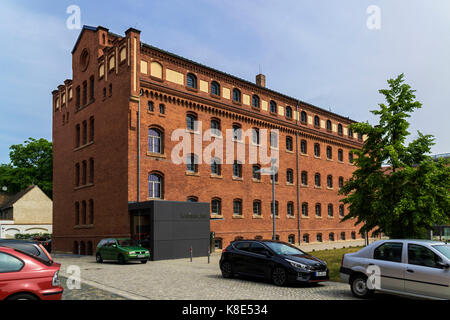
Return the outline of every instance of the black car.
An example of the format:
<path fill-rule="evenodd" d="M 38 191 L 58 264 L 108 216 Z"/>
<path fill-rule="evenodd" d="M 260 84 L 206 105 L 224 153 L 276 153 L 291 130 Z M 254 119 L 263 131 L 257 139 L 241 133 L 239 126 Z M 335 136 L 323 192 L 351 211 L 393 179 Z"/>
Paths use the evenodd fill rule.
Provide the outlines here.
<path fill-rule="evenodd" d="M 288 283 L 296 282 L 305 283 L 319 282 L 329 280 L 329 275 L 327 266 L 325 262 L 306 253 L 294 246 L 283 242 L 271 240 L 239 240 L 231 243 L 227 248 L 223 250 L 220 262 L 220 269 L 224 278 L 231 278 L 236 275 L 253 276 L 271 280 L 277 285 L 282 286 Z"/>
<path fill-rule="evenodd" d="M 53 261 L 50 255 L 44 247 L 44 246 L 37 241 L 31 240 L 27 240 L 5 239 L 0 239 L 0 246 L 7 247 L 22 251 L 35 257 L 43 262 L 47 264 L 52 264 Z"/>

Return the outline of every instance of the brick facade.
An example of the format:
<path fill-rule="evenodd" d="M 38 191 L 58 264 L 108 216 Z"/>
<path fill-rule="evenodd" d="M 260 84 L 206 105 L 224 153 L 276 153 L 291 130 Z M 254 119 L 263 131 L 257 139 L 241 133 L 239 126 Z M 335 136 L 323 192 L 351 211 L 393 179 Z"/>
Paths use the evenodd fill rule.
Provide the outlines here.
<path fill-rule="evenodd" d="M 334 233 L 334 240 L 339 242 L 344 231 L 346 240 L 350 240 L 354 231 L 356 238 L 360 238 L 353 221 L 342 222 L 339 214 L 338 177 L 349 179 L 354 169 L 348 158 L 349 150 L 361 147 L 361 140 L 348 134 L 349 119 L 265 88 L 262 81 L 257 85 L 164 51 L 140 42 L 140 31 L 130 28 L 123 37 L 114 34 L 102 27 L 84 27 L 73 51 L 73 80 L 67 80 L 53 92 L 54 192 L 54 245 L 57 251 L 91 253 L 100 239 L 106 237 L 130 236 L 131 230 L 128 202 L 138 201 L 138 161 L 140 165 L 139 201 L 149 201 L 148 176 L 155 171 L 163 177 L 163 196 L 165 200 L 186 201 L 189 196 L 194 196 L 201 202 L 210 202 L 214 197 L 221 200 L 221 216 L 212 216 L 211 229 L 224 246 L 237 237 L 252 238 L 257 237 L 272 238 L 271 204 L 272 192 L 270 176 L 263 176 L 256 182 L 252 177 L 252 164 L 244 163 L 242 167 L 242 179 L 232 179 L 232 164 L 222 164 L 220 176 L 212 175 L 210 164 L 200 163 L 196 174 L 187 173 L 186 164 L 174 165 L 171 160 L 171 150 L 178 143 L 170 140 L 175 129 L 186 128 L 186 113 L 194 113 L 202 124 L 202 132 L 189 134 L 199 139 L 208 128 L 212 118 L 219 120 L 222 132 L 238 123 L 243 129 L 279 129 L 279 177 L 276 186 L 276 198 L 279 204 L 279 215 L 276 221 L 279 240 L 288 241 L 289 235 L 297 244 L 306 233 L 311 243 L 317 241 L 317 234 L 321 232 L 323 241 L 329 241 L 329 233 Z M 148 149 L 148 128 L 156 128 L 163 133 L 163 150 L 161 154 L 150 153 Z M 233 199 L 242 200 L 242 216 L 233 215 Z M 261 216 L 253 216 L 253 203 L 256 199 L 261 201 Z M 197 83 L 196 88 L 187 87 L 187 74 L 195 74 Z M 308 186 L 299 186 L 301 171 L 308 173 Z M 220 84 L 220 97 L 211 93 L 212 80 Z M 241 102 L 232 101 L 234 87 L 241 92 Z M 293 171 L 293 184 L 286 183 L 286 169 Z M 318 172 L 321 176 L 321 188 L 314 187 L 314 176 Z M 292 137 L 293 151 L 286 150 L 286 136 Z M 260 100 L 259 108 L 252 107 L 252 95 L 257 95 Z M 307 142 L 307 154 L 300 153 L 301 139 Z M 308 217 L 302 216 L 301 205 L 308 202 Z M 321 203 L 321 217 L 315 217 L 315 203 Z M 292 217 L 287 214 L 287 202 L 292 202 L 294 209 Z M 314 156 L 314 144 L 320 144 L 320 158 Z M 270 113 L 270 100 L 277 103 L 276 113 Z M 326 147 L 332 147 L 332 160 L 326 158 Z M 332 175 L 333 187 L 327 188 L 327 175 Z M 333 217 L 328 216 L 328 204 L 333 204 Z M 292 110 L 292 119 L 285 116 L 288 105 Z M 304 110 L 307 115 L 306 122 L 301 121 L 300 114 Z M 319 127 L 314 126 L 314 116 L 320 117 Z M 138 131 L 140 131 L 140 160 L 138 156 Z M 242 143 L 248 151 L 251 137 Z M 342 149 L 343 161 L 338 161 L 338 149 Z M 148 110 L 148 102 L 153 102 L 154 112 Z M 137 118 L 140 100 L 140 126 Z M 164 115 L 158 108 L 164 104 Z M 337 131 L 338 125 L 342 126 L 342 134 Z M 329 119 L 331 128 L 325 128 Z M 204 148 L 211 142 L 203 142 Z"/>

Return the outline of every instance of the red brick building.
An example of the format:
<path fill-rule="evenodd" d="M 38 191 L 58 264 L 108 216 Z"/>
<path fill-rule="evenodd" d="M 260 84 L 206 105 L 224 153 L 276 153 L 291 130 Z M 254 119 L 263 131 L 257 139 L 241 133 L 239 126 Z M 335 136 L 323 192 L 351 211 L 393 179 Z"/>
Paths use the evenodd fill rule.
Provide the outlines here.
<path fill-rule="evenodd" d="M 344 241 L 360 237 L 352 221 L 340 222 L 347 211 L 339 202 L 339 184 L 350 177 L 354 169 L 350 161 L 350 150 L 361 147 L 362 139 L 347 129 L 352 120 L 266 88 L 264 75 L 257 75 L 255 84 L 143 43 L 140 39 L 140 31 L 131 28 L 121 37 L 102 27 L 84 27 L 72 52 L 73 79 L 64 81 L 53 94 L 54 192 L 54 244 L 57 251 L 91 253 L 100 239 L 106 237 L 128 237 L 137 232 L 135 219 L 131 217 L 128 208 L 128 203 L 153 199 L 207 202 L 211 203 L 211 229 L 214 233 L 217 247 L 224 246 L 236 237 L 251 238 L 272 238 L 271 202 L 272 192 L 270 176 L 254 174 L 253 164 L 245 162 L 241 165 L 223 164 L 216 166 L 206 163 L 196 165 L 174 164 L 171 160 L 172 149 L 178 142 L 170 139 L 175 129 L 183 129 L 193 137 L 201 138 L 204 132 L 211 127 L 223 131 L 233 128 L 279 130 L 279 143 L 273 147 L 279 152 L 279 171 L 276 186 L 277 213 L 276 222 L 278 239 L 295 243 L 308 242 Z M 252 136 L 233 143 L 234 147 L 251 145 Z M 192 126 L 194 120 L 202 122 L 201 130 Z"/>

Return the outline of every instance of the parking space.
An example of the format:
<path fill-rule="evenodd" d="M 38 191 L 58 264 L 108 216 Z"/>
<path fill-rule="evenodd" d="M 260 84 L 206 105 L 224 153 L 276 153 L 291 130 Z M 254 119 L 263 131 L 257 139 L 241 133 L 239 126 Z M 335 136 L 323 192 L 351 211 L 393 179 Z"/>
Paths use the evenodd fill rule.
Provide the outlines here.
<path fill-rule="evenodd" d="M 91 290 L 93 294 L 92 299 L 95 299 L 95 290 L 99 290 L 99 299 L 109 299 L 103 295 L 112 294 L 116 297 L 131 299 L 191 300 L 267 300 L 342 300 L 353 299 L 347 284 L 332 282 L 327 282 L 308 286 L 294 285 L 283 287 L 278 287 L 265 281 L 250 279 L 222 279 L 218 264 L 220 254 L 216 253 L 211 256 L 209 265 L 206 257 L 194 258 L 192 263 L 189 259 L 170 260 L 150 262 L 144 265 L 137 263 L 131 263 L 124 265 L 120 265 L 114 262 L 96 263 L 94 257 L 81 257 L 69 255 L 54 255 L 56 261 L 62 263 L 61 274 L 64 277 L 70 276 L 66 273 L 68 266 L 73 265 L 80 267 L 81 276 L 84 286 L 78 293 L 69 294 L 66 289 L 66 297 L 77 299 L 77 295 L 84 296 L 82 291 Z"/>

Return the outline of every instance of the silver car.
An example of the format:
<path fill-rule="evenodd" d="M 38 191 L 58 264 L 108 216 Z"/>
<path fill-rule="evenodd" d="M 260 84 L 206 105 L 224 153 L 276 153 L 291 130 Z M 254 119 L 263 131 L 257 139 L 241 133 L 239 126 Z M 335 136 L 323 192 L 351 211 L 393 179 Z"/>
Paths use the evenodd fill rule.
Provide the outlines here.
<path fill-rule="evenodd" d="M 442 242 L 423 240 L 381 240 L 373 243 L 355 253 L 345 254 L 342 259 L 340 274 L 342 281 L 349 283 L 353 294 L 357 297 L 366 298 L 376 291 L 433 299 L 450 299 L 450 245 Z"/>

